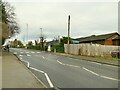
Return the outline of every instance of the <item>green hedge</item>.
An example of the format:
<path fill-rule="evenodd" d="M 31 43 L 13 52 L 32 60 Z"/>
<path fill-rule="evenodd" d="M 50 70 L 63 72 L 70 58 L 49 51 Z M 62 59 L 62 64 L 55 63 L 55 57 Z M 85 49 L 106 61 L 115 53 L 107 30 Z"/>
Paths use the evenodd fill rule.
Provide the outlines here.
<path fill-rule="evenodd" d="M 41 50 L 48 50 L 46 49 L 47 47 L 34 46 L 28 46 L 28 49 Z"/>
<path fill-rule="evenodd" d="M 64 51 L 64 46 L 60 45 L 56 45 L 52 47 L 51 46 L 51 50 L 53 53 L 55 48 L 57 53 L 58 52 L 63 53 Z M 47 46 L 43 47 L 37 46 L 28 46 L 28 49 L 41 50 L 47 51 L 48 46 L 47 48 Z"/>
<path fill-rule="evenodd" d="M 63 53 L 64 51 L 64 46 L 60 45 L 56 45 L 52 47 L 51 46 L 51 50 L 53 53 L 55 48 L 57 53 L 58 52 Z"/>

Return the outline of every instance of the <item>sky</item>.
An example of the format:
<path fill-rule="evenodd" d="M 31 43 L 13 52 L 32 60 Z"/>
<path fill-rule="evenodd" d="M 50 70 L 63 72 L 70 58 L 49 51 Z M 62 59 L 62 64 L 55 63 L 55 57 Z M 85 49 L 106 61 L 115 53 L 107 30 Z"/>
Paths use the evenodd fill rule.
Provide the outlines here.
<path fill-rule="evenodd" d="M 68 22 L 68 16 L 69 14 L 71 18 L 70 21 L 70 36 L 73 38 L 85 37 L 87 36 L 104 34 L 109 33 L 118 32 L 118 4 L 117 0 L 113 2 L 113 0 L 84 0 L 84 2 L 80 0 L 61 0 L 57 1 L 53 0 L 28 0 L 24 1 L 20 0 L 7 0 L 15 9 L 15 10 L 17 21 L 20 26 L 20 34 L 15 37 L 17 38 L 25 42 L 25 41 L 30 40 L 38 40 L 41 34 L 41 29 L 39 28 L 42 28 L 42 32 L 46 39 L 48 41 L 58 37 L 58 36 L 62 37 L 63 36 L 67 36 Z M 27 23 L 28 24 L 28 37 L 27 35 Z"/>

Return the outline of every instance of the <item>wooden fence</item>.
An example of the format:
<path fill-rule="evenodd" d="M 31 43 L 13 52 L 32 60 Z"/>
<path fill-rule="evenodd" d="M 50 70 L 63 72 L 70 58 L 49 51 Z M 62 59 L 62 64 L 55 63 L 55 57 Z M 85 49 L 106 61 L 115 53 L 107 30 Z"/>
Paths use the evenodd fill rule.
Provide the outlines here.
<path fill-rule="evenodd" d="M 92 44 L 69 44 L 71 45 L 64 44 L 64 52 L 67 53 L 75 55 L 79 55 L 92 56 L 101 56 L 110 55 L 112 51 L 120 49 L 120 46 L 112 46 L 106 45 Z"/>

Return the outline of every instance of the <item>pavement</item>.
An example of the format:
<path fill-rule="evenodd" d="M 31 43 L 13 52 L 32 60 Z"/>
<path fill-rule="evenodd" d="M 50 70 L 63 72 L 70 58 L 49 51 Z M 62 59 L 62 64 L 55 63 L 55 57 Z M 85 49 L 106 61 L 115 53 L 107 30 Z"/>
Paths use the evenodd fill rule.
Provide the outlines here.
<path fill-rule="evenodd" d="M 0 51 L 0 89 L 2 89 L 2 56 Z"/>
<path fill-rule="evenodd" d="M 63 53 L 55 53 L 53 54 L 60 55 L 64 56 L 78 59 L 83 60 L 94 62 L 105 64 L 116 66 L 120 66 L 120 59 L 119 61 L 117 60 L 111 60 L 98 58 L 86 56 L 74 55 Z"/>
<path fill-rule="evenodd" d="M 45 88 L 45 86 L 41 83 L 43 82 L 38 81 L 30 71 L 22 62 L 18 60 L 18 58 L 11 53 L 5 52 L 3 52 L 2 55 L 2 88 Z"/>

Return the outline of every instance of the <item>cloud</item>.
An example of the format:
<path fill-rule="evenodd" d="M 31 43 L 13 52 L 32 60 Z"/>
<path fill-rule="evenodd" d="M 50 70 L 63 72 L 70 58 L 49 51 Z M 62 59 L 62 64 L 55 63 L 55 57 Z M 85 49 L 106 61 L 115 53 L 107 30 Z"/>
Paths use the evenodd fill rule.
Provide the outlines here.
<path fill-rule="evenodd" d="M 117 2 L 75 2 L 40 2 L 42 3 L 34 2 L 13 2 L 11 3 L 16 9 L 17 18 L 19 19 L 19 23 L 21 27 L 21 34 L 19 35 L 19 39 L 20 38 L 26 37 L 27 33 L 27 29 L 26 25 L 27 23 L 29 27 L 28 28 L 29 39 L 38 39 L 41 33 L 40 28 L 43 28 L 43 32 L 45 35 L 47 40 L 48 39 L 54 39 L 52 38 L 59 36 L 57 35 L 63 36 L 67 36 L 67 31 L 68 15 L 72 16 L 71 17 L 71 37 L 90 36 L 88 35 L 96 34 L 100 34 L 113 32 L 118 31 L 118 24 L 117 19 L 118 21 L 118 7 Z"/>

